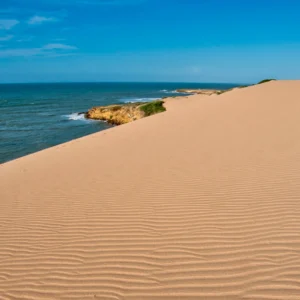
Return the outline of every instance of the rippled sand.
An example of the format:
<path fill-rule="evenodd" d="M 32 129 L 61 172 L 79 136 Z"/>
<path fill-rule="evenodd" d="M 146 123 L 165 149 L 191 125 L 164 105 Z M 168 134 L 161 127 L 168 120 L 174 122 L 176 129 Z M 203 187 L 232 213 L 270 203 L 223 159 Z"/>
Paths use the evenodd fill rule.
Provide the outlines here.
<path fill-rule="evenodd" d="M 139 300 L 144 299 L 217 299 L 300 300 L 300 81 L 278 81 L 233 91 L 220 95 L 204 96 L 198 95 L 167 100 L 167 112 L 104 131 L 4 164 L 0 168 L 0 300 L 23 299 L 76 299 L 80 300 L 91 299 Z"/>

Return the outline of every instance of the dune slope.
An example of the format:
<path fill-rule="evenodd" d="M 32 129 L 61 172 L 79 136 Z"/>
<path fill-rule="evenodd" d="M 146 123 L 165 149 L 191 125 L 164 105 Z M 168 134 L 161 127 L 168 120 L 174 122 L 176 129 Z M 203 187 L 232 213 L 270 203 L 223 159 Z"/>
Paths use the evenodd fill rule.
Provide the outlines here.
<path fill-rule="evenodd" d="M 112 299 L 116 300 L 163 299 L 231 299 L 278 299 L 299 300 L 300 294 L 300 81 L 277 81 L 242 89 L 237 89 L 219 96 L 195 96 L 167 101 L 167 112 L 79 139 L 2 165 L 0 171 L 0 299 L 42 299 Z"/>

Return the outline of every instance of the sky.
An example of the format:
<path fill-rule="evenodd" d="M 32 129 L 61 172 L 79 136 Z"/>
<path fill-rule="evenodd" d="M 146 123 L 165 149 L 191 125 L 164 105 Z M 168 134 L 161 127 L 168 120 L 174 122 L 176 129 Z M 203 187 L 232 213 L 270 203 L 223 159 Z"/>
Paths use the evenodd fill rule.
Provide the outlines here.
<path fill-rule="evenodd" d="M 213 82 L 250 83 L 266 78 L 287 79 L 300 79 L 300 0 L 295 0 L 0 0 L 0 83 L 27 82 L 115 81 Z"/>

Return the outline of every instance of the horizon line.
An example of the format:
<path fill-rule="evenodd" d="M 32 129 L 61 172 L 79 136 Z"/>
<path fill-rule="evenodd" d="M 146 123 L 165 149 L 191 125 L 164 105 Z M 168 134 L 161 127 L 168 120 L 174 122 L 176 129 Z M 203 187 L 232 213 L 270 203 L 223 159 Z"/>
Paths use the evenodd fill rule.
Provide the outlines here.
<path fill-rule="evenodd" d="M 70 83 L 68 84 L 77 83 L 138 83 L 136 84 L 145 83 L 172 83 L 176 84 L 178 83 L 197 84 L 226 84 L 230 85 L 234 84 L 239 85 L 254 84 L 252 83 L 247 82 L 249 83 L 225 82 L 208 82 L 204 81 L 200 82 L 192 81 L 33 81 L 31 82 L 0 82 L 0 85 L 4 85 L 23 84 L 65 84 Z"/>

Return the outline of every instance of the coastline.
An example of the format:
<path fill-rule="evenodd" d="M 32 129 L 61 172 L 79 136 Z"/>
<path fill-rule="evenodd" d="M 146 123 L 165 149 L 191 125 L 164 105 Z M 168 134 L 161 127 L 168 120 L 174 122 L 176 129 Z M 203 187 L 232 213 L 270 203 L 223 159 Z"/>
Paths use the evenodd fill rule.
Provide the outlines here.
<path fill-rule="evenodd" d="M 115 125 L 120 125 L 124 124 L 141 119 L 145 117 L 148 117 L 155 114 L 160 113 L 165 111 L 164 102 L 163 100 L 154 100 L 156 101 L 147 102 L 143 103 L 143 102 L 132 103 L 118 104 L 106 106 L 96 107 L 91 108 L 88 112 L 84 113 L 85 118 L 91 120 L 98 120 L 105 121 L 110 124 Z"/>
<path fill-rule="evenodd" d="M 165 111 L 164 100 L 170 100 L 171 97 L 166 97 L 148 102 L 139 102 L 133 103 L 115 104 L 106 106 L 102 106 L 94 107 L 85 112 L 78 113 L 78 115 L 83 114 L 86 119 L 95 120 L 101 120 L 113 125 L 121 125 L 147 117 L 155 114 L 160 113 Z M 205 96 L 218 95 L 223 93 L 227 90 L 201 89 L 180 89 L 175 91 L 180 94 L 196 95 L 207 95 Z M 183 97 L 181 96 L 173 96 L 172 98 Z"/>
<path fill-rule="evenodd" d="M 0 127 L 1 136 L 0 159 L 0 164 L 38 151 L 107 129 L 111 126 L 106 122 L 97 122 L 85 120 L 84 116 L 77 113 L 84 112 L 93 107 L 106 106 L 114 104 L 145 102 L 161 99 L 167 96 L 181 96 L 175 90 L 182 87 L 191 88 L 211 88 L 224 89 L 233 87 L 235 84 L 215 84 L 169 83 L 165 82 L 159 83 L 103 83 L 62 83 L 58 84 L 54 83 L 0 85 L 1 102 L 0 109 L 2 120 Z"/>
<path fill-rule="evenodd" d="M 0 270 L 0 298 L 57 299 L 221 299 L 278 299 L 289 295 L 289 299 L 297 299 L 299 294 L 298 279 L 300 275 L 300 251 L 298 234 L 300 229 L 299 188 L 300 150 L 299 101 L 300 81 L 277 81 L 230 91 L 219 95 L 195 95 L 165 99 L 166 112 L 80 138 L 0 165 L 0 251 L 2 260 Z"/>

